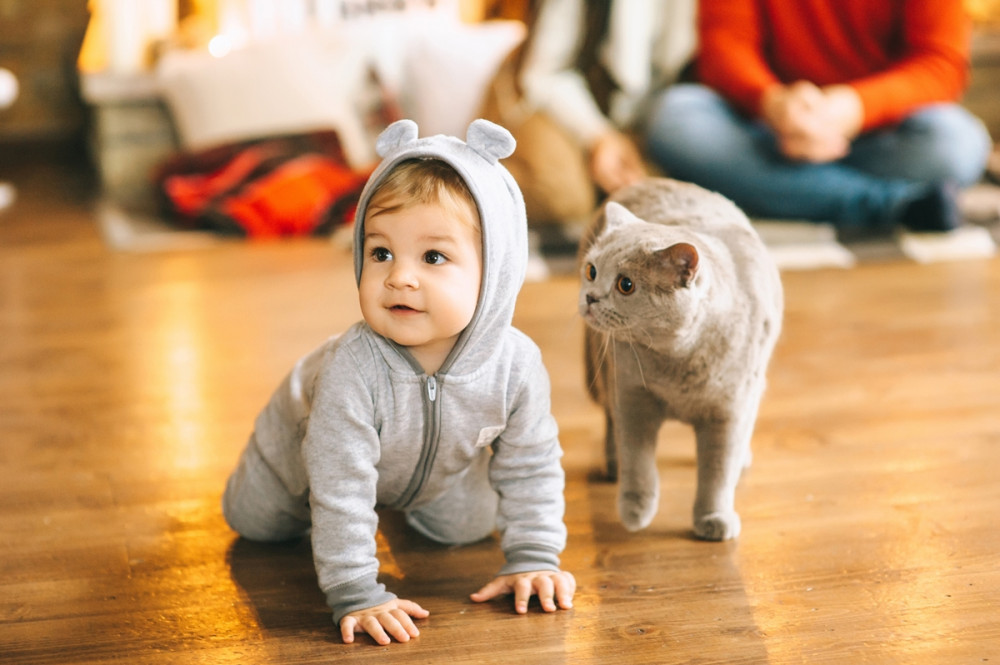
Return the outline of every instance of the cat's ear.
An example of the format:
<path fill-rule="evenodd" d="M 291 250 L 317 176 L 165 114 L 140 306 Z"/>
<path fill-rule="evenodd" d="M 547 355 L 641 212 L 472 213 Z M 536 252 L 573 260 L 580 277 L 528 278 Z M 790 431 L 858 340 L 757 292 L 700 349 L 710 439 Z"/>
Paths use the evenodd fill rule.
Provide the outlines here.
<path fill-rule="evenodd" d="M 697 273 L 699 261 L 699 253 L 693 245 L 682 242 L 656 252 L 655 255 L 664 269 L 671 271 L 676 274 L 678 286 L 688 287 L 693 281 Z"/>
<path fill-rule="evenodd" d="M 605 220 L 604 233 L 610 233 L 626 225 L 635 223 L 641 221 L 632 212 L 622 205 L 614 201 L 610 201 L 605 204 L 604 212 Z"/>

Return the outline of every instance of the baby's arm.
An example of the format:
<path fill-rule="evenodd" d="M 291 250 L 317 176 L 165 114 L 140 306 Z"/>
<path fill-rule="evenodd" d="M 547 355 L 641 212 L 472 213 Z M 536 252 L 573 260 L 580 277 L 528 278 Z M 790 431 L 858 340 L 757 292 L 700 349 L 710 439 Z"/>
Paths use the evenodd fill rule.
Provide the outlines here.
<path fill-rule="evenodd" d="M 412 618 L 426 618 L 430 613 L 415 602 L 398 598 L 373 607 L 355 611 L 347 614 L 339 621 L 342 638 L 345 643 L 353 643 L 356 631 L 368 633 L 378 644 L 387 645 L 391 643 L 391 637 L 395 637 L 401 643 L 419 635 L 419 631 L 414 623 Z"/>
<path fill-rule="evenodd" d="M 576 586 L 575 577 L 567 571 L 556 571 L 546 570 L 502 575 L 495 578 L 469 597 L 475 602 L 484 602 L 503 594 L 514 594 L 515 611 L 520 614 L 526 614 L 529 600 L 532 595 L 537 595 L 544 611 L 549 612 L 556 611 L 557 607 L 564 609 L 572 609 L 572 601 Z"/>
<path fill-rule="evenodd" d="M 510 383 L 511 396 L 506 429 L 493 444 L 493 455 L 490 459 L 490 480 L 500 496 L 498 521 L 504 525 L 500 539 L 506 562 L 494 580 L 472 595 L 472 600 L 479 602 L 513 592 L 516 612 L 526 613 L 530 596 L 537 595 L 546 612 L 571 608 L 576 585 L 573 575 L 560 569 L 559 555 L 565 547 L 567 531 L 563 518 L 565 510 L 565 477 L 560 461 L 562 454 L 558 439 L 558 428 L 550 408 L 551 390 L 547 372 L 540 361 L 540 352 L 529 339 L 523 338 L 524 344 L 514 356 L 519 359 L 517 378 Z"/>

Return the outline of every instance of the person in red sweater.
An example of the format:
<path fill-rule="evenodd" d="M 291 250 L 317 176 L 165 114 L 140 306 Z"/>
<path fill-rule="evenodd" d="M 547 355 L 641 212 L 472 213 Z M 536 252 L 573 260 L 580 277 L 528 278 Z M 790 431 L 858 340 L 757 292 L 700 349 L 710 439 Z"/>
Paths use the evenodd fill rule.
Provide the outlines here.
<path fill-rule="evenodd" d="M 886 231 L 900 225 L 911 231 L 947 231 L 961 224 L 956 201 L 957 189 L 980 180 L 993 142 L 982 122 L 957 103 L 968 83 L 971 25 L 960 0 L 807 0 L 701 0 L 699 7 L 697 71 L 699 83 L 673 86 L 656 101 L 646 130 L 650 157 L 671 176 L 721 192 L 754 217 L 830 221 L 839 227 Z"/>

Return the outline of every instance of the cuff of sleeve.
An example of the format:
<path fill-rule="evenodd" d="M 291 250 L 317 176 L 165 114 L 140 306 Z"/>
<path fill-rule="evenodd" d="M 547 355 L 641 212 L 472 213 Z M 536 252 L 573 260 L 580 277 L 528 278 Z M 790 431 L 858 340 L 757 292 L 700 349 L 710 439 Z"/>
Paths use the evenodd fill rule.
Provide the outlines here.
<path fill-rule="evenodd" d="M 339 585 L 327 592 L 327 602 L 333 611 L 333 620 L 335 624 L 339 624 L 340 620 L 347 614 L 354 611 L 371 607 L 396 599 L 396 595 L 386 590 L 385 585 L 368 579 L 364 579 Z"/>
<path fill-rule="evenodd" d="M 506 562 L 497 575 L 504 575 L 544 570 L 560 571 L 560 559 L 556 551 L 539 548 L 521 548 L 505 553 Z"/>

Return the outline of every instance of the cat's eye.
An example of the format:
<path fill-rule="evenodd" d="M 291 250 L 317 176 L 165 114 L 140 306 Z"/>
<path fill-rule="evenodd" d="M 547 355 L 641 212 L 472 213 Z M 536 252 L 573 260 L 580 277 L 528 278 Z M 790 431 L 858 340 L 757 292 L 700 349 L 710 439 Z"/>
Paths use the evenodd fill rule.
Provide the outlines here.
<path fill-rule="evenodd" d="M 597 270 L 595 266 L 591 263 L 587 263 L 584 269 L 584 274 L 587 280 L 593 282 L 596 278 L 597 274 Z"/>
<path fill-rule="evenodd" d="M 623 275 L 619 275 L 616 285 L 617 290 L 624 295 L 628 295 L 635 291 L 635 284 L 630 278 Z"/>

